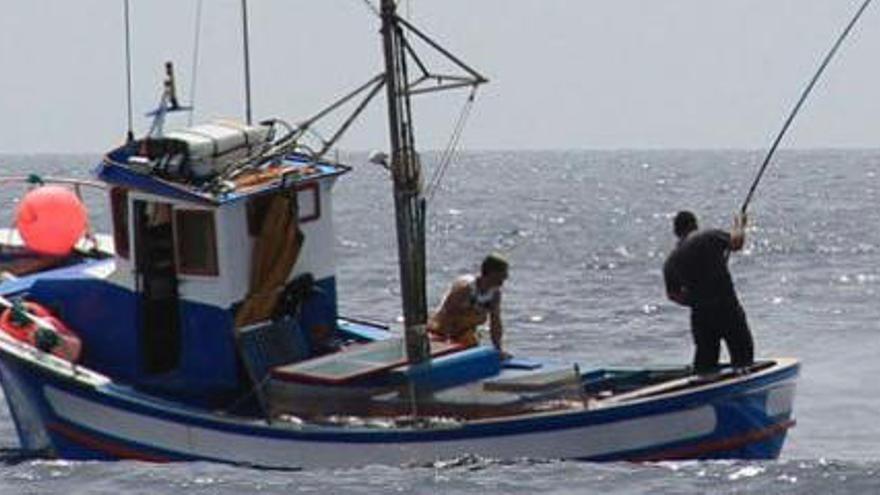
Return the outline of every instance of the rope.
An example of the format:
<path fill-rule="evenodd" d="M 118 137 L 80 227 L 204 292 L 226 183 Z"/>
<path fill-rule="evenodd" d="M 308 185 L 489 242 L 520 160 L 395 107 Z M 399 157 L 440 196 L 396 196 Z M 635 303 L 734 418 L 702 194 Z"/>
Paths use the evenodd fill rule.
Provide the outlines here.
<path fill-rule="evenodd" d="M 198 64 L 200 49 L 200 43 L 201 25 L 203 2 L 202 0 L 198 0 L 196 7 L 195 30 L 191 73 L 190 98 L 190 102 L 191 110 L 188 117 L 188 127 L 192 126 L 194 117 L 196 97 Z"/>
<path fill-rule="evenodd" d="M 446 147 L 441 157 L 440 162 L 429 182 L 426 191 L 426 200 L 430 202 L 443 178 L 456 152 L 466 124 L 473 107 L 477 86 L 473 86 L 470 94 L 462 109 Z"/>
<path fill-rule="evenodd" d="M 822 62 L 819 68 L 812 78 L 800 97 L 771 146 L 756 176 L 740 209 L 741 213 L 745 214 L 751 199 L 770 161 L 782 139 L 801 107 L 841 45 L 872 0 L 865 0 L 855 15 L 838 38 Z"/>

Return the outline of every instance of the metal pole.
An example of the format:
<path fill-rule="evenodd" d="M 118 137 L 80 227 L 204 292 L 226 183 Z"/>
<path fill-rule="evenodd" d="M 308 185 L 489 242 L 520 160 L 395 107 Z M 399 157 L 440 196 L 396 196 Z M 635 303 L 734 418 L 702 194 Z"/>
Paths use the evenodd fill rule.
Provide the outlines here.
<path fill-rule="evenodd" d="M 200 48 L 200 41 L 201 25 L 203 1 L 198 0 L 196 7 L 195 31 L 193 49 L 191 76 L 191 80 L 189 97 L 191 109 L 188 116 L 188 126 L 192 126 L 196 102 L 198 64 Z"/>
<path fill-rule="evenodd" d="M 415 149 L 407 84 L 407 75 L 401 30 L 394 0 L 382 0 L 381 7 L 383 44 L 386 69 L 385 73 L 391 148 L 391 168 L 393 181 L 398 247 L 399 266 L 404 319 L 407 359 L 411 363 L 420 363 L 430 358 L 430 350 L 426 333 L 427 311 L 425 277 L 424 200 L 421 189 L 421 169 Z"/>
<path fill-rule="evenodd" d="M 133 121 L 132 94 L 131 60 L 130 35 L 130 9 L 129 0 L 124 0 L 125 42 L 126 64 L 127 98 L 127 123 L 128 127 L 127 134 L 127 142 L 134 142 Z"/>
<path fill-rule="evenodd" d="M 246 122 L 248 125 L 252 124 L 251 95 L 250 67 L 249 44 L 248 17 L 247 0 L 242 0 L 243 45 L 244 57 L 245 94 L 246 114 Z"/>

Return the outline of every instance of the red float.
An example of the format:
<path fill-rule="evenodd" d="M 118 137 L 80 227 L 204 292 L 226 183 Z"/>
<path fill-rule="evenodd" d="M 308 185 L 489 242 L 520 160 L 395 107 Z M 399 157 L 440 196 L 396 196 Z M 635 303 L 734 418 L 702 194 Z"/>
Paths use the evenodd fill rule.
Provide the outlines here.
<path fill-rule="evenodd" d="M 62 256 L 70 253 L 85 231 L 87 223 L 87 210 L 78 197 L 69 189 L 59 186 L 50 185 L 37 188 L 28 192 L 19 204 L 16 215 L 16 225 L 27 247 L 35 252 L 51 255 Z"/>

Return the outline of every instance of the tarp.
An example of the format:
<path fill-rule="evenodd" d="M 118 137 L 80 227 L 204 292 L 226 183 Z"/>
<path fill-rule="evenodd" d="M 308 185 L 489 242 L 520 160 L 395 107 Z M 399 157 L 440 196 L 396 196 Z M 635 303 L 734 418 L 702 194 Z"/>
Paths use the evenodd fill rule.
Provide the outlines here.
<path fill-rule="evenodd" d="M 303 235 L 299 229 L 296 196 L 294 191 L 285 191 L 272 197 L 262 219 L 262 225 L 252 253 L 250 286 L 248 295 L 238 310 L 235 319 L 237 328 L 268 319 L 272 314 L 282 290 L 297 260 L 303 241 Z"/>

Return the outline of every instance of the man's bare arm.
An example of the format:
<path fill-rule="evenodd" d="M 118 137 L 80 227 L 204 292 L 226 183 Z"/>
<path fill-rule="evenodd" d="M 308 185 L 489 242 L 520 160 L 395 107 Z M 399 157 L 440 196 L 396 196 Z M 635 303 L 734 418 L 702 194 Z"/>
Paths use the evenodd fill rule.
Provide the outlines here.
<path fill-rule="evenodd" d="M 490 336 L 494 347 L 500 351 L 502 351 L 503 325 L 501 317 L 500 303 L 501 297 L 499 293 L 493 303 L 490 315 Z"/>

